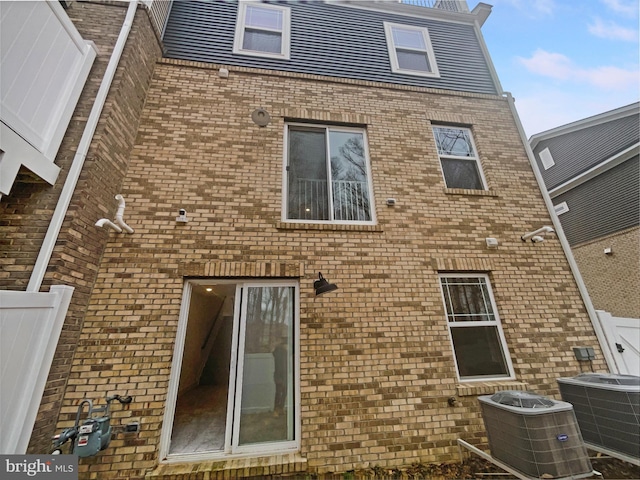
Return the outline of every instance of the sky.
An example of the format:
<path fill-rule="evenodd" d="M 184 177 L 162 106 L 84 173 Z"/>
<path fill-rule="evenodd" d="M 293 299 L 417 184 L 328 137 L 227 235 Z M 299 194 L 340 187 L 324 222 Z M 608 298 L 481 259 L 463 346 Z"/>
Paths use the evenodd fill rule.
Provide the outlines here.
<path fill-rule="evenodd" d="M 482 28 L 483 35 L 503 89 L 512 93 L 522 123 L 528 138 L 535 134 L 636 102 L 640 99 L 640 38 L 638 33 L 640 4 L 637 0 L 481 0 L 494 8 Z M 469 9 L 473 9 L 479 1 L 468 0 Z"/>

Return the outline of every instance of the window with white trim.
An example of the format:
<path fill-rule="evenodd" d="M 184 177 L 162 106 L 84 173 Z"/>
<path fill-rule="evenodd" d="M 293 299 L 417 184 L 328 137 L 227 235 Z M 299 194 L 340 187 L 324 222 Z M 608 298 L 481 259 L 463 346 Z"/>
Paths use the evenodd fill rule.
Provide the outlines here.
<path fill-rule="evenodd" d="M 424 27 L 411 26 L 384 22 L 385 31 L 392 72 L 423 76 L 435 77 L 439 77 L 439 73 L 428 30 Z"/>
<path fill-rule="evenodd" d="M 374 221 L 371 180 L 365 129 L 360 128 L 289 123 L 286 127 L 285 183 L 284 188 L 285 193 L 284 218 L 288 221 L 370 224 Z"/>
<path fill-rule="evenodd" d="M 440 280 L 448 325 L 457 369 L 460 380 L 480 380 L 514 378 L 513 369 L 487 275 L 481 274 L 469 275 L 459 273 L 455 274 L 440 274 Z"/>
<path fill-rule="evenodd" d="M 245 281 L 201 279 L 186 282 L 177 338 L 161 443 L 162 459 L 179 460 L 192 457 L 213 458 L 293 451 L 299 449 L 300 436 L 299 347 L 299 282 L 280 280 L 259 280 Z"/>
<path fill-rule="evenodd" d="M 486 183 L 474 143 L 470 128 L 451 126 L 432 126 L 445 183 L 448 188 L 455 188 L 479 190 L 486 190 Z"/>
<path fill-rule="evenodd" d="M 290 31 L 290 9 L 284 6 L 260 3 L 246 2 L 240 2 L 239 6 L 233 53 L 288 59 L 289 55 Z"/>

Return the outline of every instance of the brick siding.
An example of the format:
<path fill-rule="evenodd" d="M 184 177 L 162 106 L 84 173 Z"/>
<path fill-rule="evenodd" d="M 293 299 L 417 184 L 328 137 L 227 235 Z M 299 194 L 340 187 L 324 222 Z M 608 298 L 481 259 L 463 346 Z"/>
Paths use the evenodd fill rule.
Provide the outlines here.
<path fill-rule="evenodd" d="M 542 243 L 521 242 L 520 235 L 551 223 L 505 98 L 344 80 L 230 67 L 229 79 L 219 77 L 217 66 L 163 59 L 156 67 L 122 188 L 127 204 L 125 219 L 136 231 L 131 236 L 86 228 L 80 238 L 109 237 L 78 338 L 58 427 L 73 423 L 77 402 L 86 396 L 97 400 L 110 393 L 133 394 L 133 404 L 114 412 L 114 423 L 139 420 L 142 432 L 132 437 L 116 436 L 106 452 L 80 462 L 81 478 L 215 478 L 230 475 L 259 475 L 303 469 L 313 473 L 338 472 L 369 466 L 396 467 L 417 462 L 452 461 L 458 458 L 457 438 L 485 447 L 487 442 L 476 396 L 505 388 L 518 388 L 558 397 L 556 378 L 581 373 L 571 347 L 587 345 L 596 348 L 595 368 L 601 372 L 607 368 L 559 241 L 552 234 Z M 279 460 L 296 467 L 242 461 L 158 466 L 158 451 L 185 278 L 266 278 L 274 273 L 300 279 L 301 410 L 302 424 L 300 457 Z M 377 226 L 291 226 L 282 222 L 283 138 L 285 119 L 366 124 Z M 488 273 L 516 375 L 515 381 L 472 384 L 457 381 L 438 277 L 439 270 Z M 445 190 L 430 122 L 461 122 L 471 126 L 490 192 Z M 340 289 L 322 297 L 314 297 L 313 282 L 320 271 Z M 84 199 L 112 213 L 115 186 L 105 184 L 100 200 Z M 251 122 L 251 111 L 263 106 L 273 120 L 263 129 Z M 181 207 L 188 211 L 188 224 L 174 221 Z M 110 168 L 122 170 L 127 161 L 124 152 Z M 485 237 L 496 237 L 500 247 L 487 250 Z M 446 401 L 456 395 L 460 403 L 452 408 Z M 392 208 L 384 203 L 390 196 L 398 201 Z M 68 240 L 79 230 L 70 225 Z M 81 215 L 79 203 L 70 215 Z M 110 141 L 106 130 L 99 143 Z"/>
<path fill-rule="evenodd" d="M 576 246 L 571 248 L 594 306 L 597 310 L 604 310 L 618 317 L 640 318 L 640 271 L 638 267 L 640 258 L 640 228 L 636 227 Z M 604 248 L 611 248 L 612 253 L 608 255 L 604 253 Z"/>

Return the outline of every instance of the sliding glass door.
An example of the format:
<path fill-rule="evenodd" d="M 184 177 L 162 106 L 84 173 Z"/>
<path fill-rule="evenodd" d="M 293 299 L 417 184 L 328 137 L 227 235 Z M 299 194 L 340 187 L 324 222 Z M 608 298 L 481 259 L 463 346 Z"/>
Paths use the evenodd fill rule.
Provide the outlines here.
<path fill-rule="evenodd" d="M 174 399 L 172 430 L 168 439 L 167 454 L 172 457 L 195 454 L 215 457 L 256 452 L 274 452 L 296 449 L 299 441 L 298 380 L 297 323 L 298 309 L 298 282 L 260 281 L 239 283 L 198 280 L 188 285 L 189 309 L 183 309 L 183 322 L 187 323 L 179 333 L 176 354 L 180 351 L 182 362 L 174 367 L 170 398 Z"/>

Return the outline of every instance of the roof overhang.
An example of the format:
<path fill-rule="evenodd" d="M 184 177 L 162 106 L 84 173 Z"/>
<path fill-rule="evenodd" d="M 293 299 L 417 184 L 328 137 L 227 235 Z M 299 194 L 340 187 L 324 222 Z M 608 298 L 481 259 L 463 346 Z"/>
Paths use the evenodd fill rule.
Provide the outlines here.
<path fill-rule="evenodd" d="M 529 143 L 533 151 L 539 142 L 561 135 L 570 133 L 594 126 L 612 121 L 629 116 L 636 115 L 640 115 L 640 101 L 632 104 L 593 116 L 552 129 L 530 136 Z"/>

